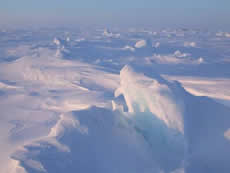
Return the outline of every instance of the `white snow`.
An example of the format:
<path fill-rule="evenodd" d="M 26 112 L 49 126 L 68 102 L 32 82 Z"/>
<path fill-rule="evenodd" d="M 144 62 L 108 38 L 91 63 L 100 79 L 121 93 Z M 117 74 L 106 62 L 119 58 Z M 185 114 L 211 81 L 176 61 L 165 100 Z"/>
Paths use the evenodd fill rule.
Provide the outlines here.
<path fill-rule="evenodd" d="M 108 37 L 115 38 L 119 38 L 120 36 L 120 34 L 119 33 L 115 34 L 111 32 L 106 28 L 105 27 L 103 34 L 103 36 Z"/>
<path fill-rule="evenodd" d="M 217 32 L 216 35 L 218 37 L 223 37 L 230 38 L 230 33 L 228 32 Z"/>
<path fill-rule="evenodd" d="M 147 46 L 147 41 L 145 40 L 139 40 L 141 41 L 137 41 L 135 45 L 135 48 L 142 48 Z"/>
<path fill-rule="evenodd" d="M 196 42 L 184 42 L 184 46 L 187 47 L 197 47 L 197 46 Z"/>
<path fill-rule="evenodd" d="M 127 45 L 127 46 L 124 47 L 123 50 L 129 50 L 133 52 L 135 51 L 135 48 Z"/>
<path fill-rule="evenodd" d="M 198 96 L 208 96 L 215 99 L 221 99 L 225 100 L 230 101 L 230 90 L 229 92 L 230 80 L 227 78 L 212 78 L 185 76 L 164 76 L 168 78 L 168 79 L 180 81 L 185 89 L 192 94 Z"/>
<path fill-rule="evenodd" d="M 2 33 L 0 40 L 0 99 L 0 173 L 26 173 L 37 172 L 56 173 L 63 172 L 74 173 L 78 171 L 88 173 L 94 172 L 107 173 L 117 172 L 122 173 L 205 173 L 217 173 L 222 167 L 221 173 L 229 173 L 230 147 L 230 113 L 229 70 L 228 32 L 209 33 L 188 29 L 172 30 L 167 28 L 161 32 L 155 32 L 150 29 L 132 29 L 127 32 L 123 29 L 111 28 L 112 32 L 107 29 L 103 30 L 84 29 L 80 27 L 79 30 L 57 29 L 53 30 L 19 31 Z"/>
<path fill-rule="evenodd" d="M 171 54 L 155 54 L 151 57 L 146 57 L 145 60 L 146 60 L 148 64 L 152 62 L 155 62 L 159 64 L 175 64 L 173 65 L 180 64 L 185 64 L 198 65 L 204 63 L 205 63 L 204 59 L 201 57 L 197 59 L 196 59 L 190 56 L 192 55 L 188 53 L 182 53 L 182 52 L 178 50 Z"/>
<path fill-rule="evenodd" d="M 191 55 L 188 53 L 180 53 L 182 52 L 178 50 L 174 52 L 174 54 L 175 56 L 180 58 L 185 57 L 187 57 Z"/>
<path fill-rule="evenodd" d="M 230 33 L 225 33 L 225 37 L 230 38 Z"/>

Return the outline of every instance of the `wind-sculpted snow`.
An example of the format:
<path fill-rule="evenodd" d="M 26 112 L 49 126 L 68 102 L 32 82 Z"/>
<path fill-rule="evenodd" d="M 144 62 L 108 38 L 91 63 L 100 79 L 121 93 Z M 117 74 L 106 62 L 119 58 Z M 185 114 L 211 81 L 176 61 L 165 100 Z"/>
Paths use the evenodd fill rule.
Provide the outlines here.
<path fill-rule="evenodd" d="M 103 72 L 96 67 L 88 64 L 66 60 L 56 56 L 56 50 L 44 48 L 37 48 L 30 51 L 33 56 L 25 56 L 11 62 L 5 62 L 0 65 L 0 90 L 3 95 L 0 95 L 1 103 L 0 101 L 1 112 L 0 133 L 1 138 L 0 143 L 2 147 L 0 150 L 1 154 L 0 160 L 2 164 L 0 168 L 0 172 L 6 173 L 9 167 L 15 167 L 15 170 L 21 169 L 16 167 L 17 161 L 10 160 L 10 155 L 25 145 L 28 145 L 47 136 L 51 139 L 46 141 L 56 146 L 61 150 L 68 150 L 68 147 L 62 145 L 55 139 L 54 134 L 62 133 L 62 128 L 70 125 L 68 119 L 59 116 L 63 113 L 74 110 L 78 110 L 85 109 L 92 105 L 96 105 L 100 107 L 110 107 L 112 101 L 107 101 L 105 96 L 107 91 L 109 93 L 117 87 L 119 78 L 115 74 Z M 56 123 L 60 122 L 57 128 L 51 126 Z M 33 166 L 35 162 L 29 161 Z M 52 129 L 52 132 L 48 132 Z M 21 160 L 17 158 L 16 160 Z"/>
<path fill-rule="evenodd" d="M 67 117 L 68 121 L 61 125 L 60 122 L 55 126 L 56 130 L 62 128 L 63 130 L 63 125 L 70 123 L 73 128 L 67 125 L 63 134 L 55 134 L 58 141 L 64 146 L 68 147 L 69 150 L 65 150 L 57 151 L 57 145 L 45 140 L 40 141 L 39 145 L 35 145 L 27 146 L 27 153 L 25 154 L 28 158 L 21 160 L 21 163 L 28 172 L 36 173 L 40 171 L 27 163 L 29 159 L 41 163 L 44 168 L 45 172 L 54 173 L 64 173 L 67 169 L 69 173 L 73 173 L 77 170 L 84 172 L 119 172 L 123 173 L 132 172 L 147 172 L 145 173 L 154 172 L 161 172 L 155 162 L 151 153 L 151 149 L 143 136 L 137 133 L 133 125 L 128 122 L 120 112 L 115 112 L 102 108 L 93 107 L 86 110 L 70 112 L 62 117 Z M 72 116 L 72 120 L 68 119 Z"/>
<path fill-rule="evenodd" d="M 113 103 L 114 109 L 92 107 L 78 111 L 73 111 L 61 114 L 47 136 L 25 146 L 25 151 L 20 154 L 20 150 L 13 155 L 14 159 L 19 160 L 21 165 L 29 172 L 35 173 L 40 172 L 56 173 L 65 171 L 67 168 L 69 173 L 79 170 L 86 172 L 144 172 L 148 173 L 155 172 L 160 172 L 170 173 L 179 172 L 198 173 L 207 172 L 214 173 L 221 169 L 224 173 L 229 171 L 228 161 L 230 156 L 228 155 L 229 147 L 230 109 L 205 97 L 199 97 L 193 96 L 188 93 L 176 82 L 168 81 L 156 74 L 152 78 L 136 72 L 129 66 L 125 66 L 120 73 L 120 86 L 114 95 L 119 98 L 121 93 L 126 101 L 121 104 L 127 104 L 128 112 L 120 107 L 125 107 L 115 100 Z"/>
<path fill-rule="evenodd" d="M 229 92 L 230 80 L 227 78 L 221 78 L 223 79 L 217 78 L 209 78 L 201 77 L 183 76 L 163 76 L 171 80 L 176 80 L 180 82 L 186 90 L 187 91 L 192 94 L 198 96 L 207 96 L 214 99 L 219 102 L 228 106 L 230 106 L 230 90 Z"/>

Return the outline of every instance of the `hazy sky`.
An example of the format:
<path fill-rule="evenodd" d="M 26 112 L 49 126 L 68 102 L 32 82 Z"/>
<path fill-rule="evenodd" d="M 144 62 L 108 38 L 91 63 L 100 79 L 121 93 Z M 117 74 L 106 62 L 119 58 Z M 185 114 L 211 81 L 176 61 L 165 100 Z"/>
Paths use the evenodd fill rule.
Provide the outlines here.
<path fill-rule="evenodd" d="M 230 23 L 229 19 L 230 15 L 230 0 L 112 0 L 114 1 L 108 0 L 0 0 L 0 23 L 19 23 L 23 22 L 34 23 L 69 23 L 102 24 L 109 24 L 118 25 L 123 24 L 129 25 L 166 26 L 178 26 L 211 27 L 230 28 Z"/>

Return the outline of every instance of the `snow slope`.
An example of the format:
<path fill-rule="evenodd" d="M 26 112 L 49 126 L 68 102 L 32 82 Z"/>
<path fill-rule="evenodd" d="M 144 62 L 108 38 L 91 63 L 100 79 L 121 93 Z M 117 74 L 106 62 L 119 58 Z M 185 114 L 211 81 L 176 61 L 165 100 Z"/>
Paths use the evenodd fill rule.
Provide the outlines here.
<path fill-rule="evenodd" d="M 139 74 L 133 70 L 130 66 L 126 66 L 121 70 L 120 77 L 120 86 L 115 93 L 115 97 L 121 97 L 119 94 L 123 95 L 129 111 L 124 113 L 124 109 L 117 109 L 92 107 L 77 111 L 72 111 L 62 114 L 56 124 L 50 131 L 48 135 L 30 144 L 25 146 L 26 151 L 22 152 L 18 151 L 13 155 L 13 158 L 20 161 L 21 165 L 29 172 L 64 172 L 67 168 L 70 173 L 79 170 L 86 172 L 162 172 L 170 173 L 174 171 L 178 171 L 185 167 L 185 172 L 196 172 L 201 173 L 205 171 L 212 172 L 216 172 L 223 168 L 222 172 L 228 172 L 230 169 L 227 163 L 230 158 L 227 153 L 229 149 L 229 142 L 226 136 L 230 121 L 229 113 L 230 109 L 222 105 L 217 103 L 206 97 L 198 97 L 191 95 L 184 90 L 177 82 L 169 81 L 155 74 L 156 78 L 151 78 L 143 74 Z M 210 158 L 203 163 L 197 160 L 204 158 Z"/>

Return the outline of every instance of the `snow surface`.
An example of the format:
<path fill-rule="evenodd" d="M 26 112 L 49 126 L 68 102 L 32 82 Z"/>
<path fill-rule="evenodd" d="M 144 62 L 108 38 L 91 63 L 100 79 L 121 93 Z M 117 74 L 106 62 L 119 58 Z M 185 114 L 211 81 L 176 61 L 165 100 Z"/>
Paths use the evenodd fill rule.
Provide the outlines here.
<path fill-rule="evenodd" d="M 0 173 L 61 173 L 65 172 L 72 173 L 78 172 L 119 173 L 226 173 L 230 173 L 230 95 L 229 91 L 230 81 L 230 71 L 229 32 L 209 32 L 200 30 L 184 29 L 166 29 L 159 31 L 151 29 L 133 29 L 127 30 L 115 28 L 111 29 L 75 28 L 42 28 L 40 29 L 9 29 L 5 31 L 0 31 L 0 144 Z"/>

